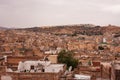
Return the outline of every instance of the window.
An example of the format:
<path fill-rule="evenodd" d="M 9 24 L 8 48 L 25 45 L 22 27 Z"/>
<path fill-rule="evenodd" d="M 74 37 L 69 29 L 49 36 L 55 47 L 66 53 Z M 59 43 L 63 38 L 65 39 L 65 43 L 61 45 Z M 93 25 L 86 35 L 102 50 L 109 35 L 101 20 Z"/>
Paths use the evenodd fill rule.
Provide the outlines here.
<path fill-rule="evenodd" d="M 34 65 L 31 65 L 31 69 L 34 69 Z"/>

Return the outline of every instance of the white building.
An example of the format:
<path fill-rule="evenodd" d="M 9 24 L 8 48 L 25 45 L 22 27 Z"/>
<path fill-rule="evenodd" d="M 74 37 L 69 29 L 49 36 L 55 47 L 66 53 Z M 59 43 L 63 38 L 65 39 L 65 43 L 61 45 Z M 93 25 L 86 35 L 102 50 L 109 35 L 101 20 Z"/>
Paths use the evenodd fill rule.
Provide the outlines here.
<path fill-rule="evenodd" d="M 57 73 L 64 70 L 64 68 L 65 64 L 51 64 L 51 61 L 25 61 L 23 62 L 19 62 L 18 68 L 18 72 L 52 72 Z"/>

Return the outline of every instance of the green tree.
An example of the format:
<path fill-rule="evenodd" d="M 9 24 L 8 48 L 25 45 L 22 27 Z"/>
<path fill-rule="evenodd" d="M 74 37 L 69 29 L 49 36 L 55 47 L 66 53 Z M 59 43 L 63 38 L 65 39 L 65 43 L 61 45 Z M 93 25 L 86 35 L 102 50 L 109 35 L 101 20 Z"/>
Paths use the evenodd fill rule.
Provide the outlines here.
<path fill-rule="evenodd" d="M 58 62 L 61 63 L 65 63 L 67 66 L 67 68 L 71 66 L 72 66 L 73 69 L 77 67 L 78 63 L 78 60 L 74 58 L 74 53 L 71 51 L 62 50 L 58 55 Z"/>

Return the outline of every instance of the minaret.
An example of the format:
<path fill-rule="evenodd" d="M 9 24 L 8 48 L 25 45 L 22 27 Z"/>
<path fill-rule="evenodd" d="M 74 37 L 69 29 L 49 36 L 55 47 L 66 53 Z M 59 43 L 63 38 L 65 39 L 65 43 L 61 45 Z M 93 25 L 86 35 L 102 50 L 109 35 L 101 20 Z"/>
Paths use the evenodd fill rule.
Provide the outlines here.
<path fill-rule="evenodd" d="M 104 39 L 103 37 L 103 43 L 106 43 L 107 42 L 105 37 Z"/>

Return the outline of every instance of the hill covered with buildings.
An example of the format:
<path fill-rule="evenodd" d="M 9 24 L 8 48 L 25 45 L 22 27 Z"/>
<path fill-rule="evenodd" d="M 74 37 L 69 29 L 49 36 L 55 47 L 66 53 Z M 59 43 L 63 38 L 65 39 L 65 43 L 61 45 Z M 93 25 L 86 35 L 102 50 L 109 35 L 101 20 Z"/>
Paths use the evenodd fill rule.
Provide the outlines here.
<path fill-rule="evenodd" d="M 60 51 L 63 50 L 71 51 L 74 53 L 73 57 L 78 60 L 79 63 L 77 67 L 73 71 L 74 73 L 79 74 L 86 74 L 91 76 L 95 78 L 100 78 L 102 75 L 102 78 L 111 78 L 112 74 L 110 71 L 112 69 L 113 65 L 111 65 L 112 62 L 117 60 L 118 62 L 120 59 L 120 27 L 118 26 L 111 25 L 105 26 L 101 26 L 89 24 L 82 24 L 78 25 L 72 25 L 52 26 L 36 27 L 30 28 L 10 29 L 0 29 L 0 55 L 1 65 L 7 66 L 7 67 L 12 69 L 13 72 L 17 70 L 18 69 L 18 65 L 20 61 L 23 61 L 23 64 L 27 63 L 32 64 L 32 62 L 26 62 L 26 60 L 37 60 L 41 59 L 44 60 L 48 60 L 55 64 L 45 68 L 45 70 L 52 72 L 53 71 L 48 69 L 51 68 L 55 67 L 58 62 L 57 57 Z M 4 63 L 3 59 L 4 59 L 3 55 L 8 57 L 8 61 Z M 43 75 L 43 73 L 38 73 L 40 74 L 29 74 L 29 76 L 31 75 L 35 76 L 39 75 Z M 99 72 L 101 73 L 95 76 L 94 71 Z M 63 75 L 57 74 L 53 74 L 62 78 Z M 55 79 L 50 78 L 52 79 L 50 80 L 58 80 L 58 77 Z M 59 65 L 57 66 L 65 67 L 65 65 Z M 13 76 L 14 72 L 9 75 Z M 36 62 L 41 64 L 43 62 Z M 26 80 L 28 79 L 18 78 L 21 79 Z M 62 72 L 66 75 L 65 71 Z M 34 66 L 30 67 L 34 69 Z M 48 59 L 44 58 L 48 57 Z M 36 79 L 36 80 L 40 80 L 40 79 Z M 67 78 L 69 78 L 68 75 Z M 69 77 L 72 78 L 72 77 L 73 76 Z M 41 79 L 41 80 L 45 80 L 43 79 Z M 102 64 L 102 69 L 101 67 Z M 18 75 L 20 74 L 15 74 Z M 50 75 L 51 75 L 51 74 L 47 74 Z M 25 75 L 21 76 L 22 77 Z"/>
<path fill-rule="evenodd" d="M 73 50 L 80 51 L 86 49 L 95 51 L 98 50 L 98 46 L 102 45 L 103 41 L 104 38 L 106 42 L 106 46 L 111 50 L 113 49 L 110 47 L 114 47 L 115 48 L 115 52 L 117 52 L 118 49 L 116 48 L 119 48 L 120 27 L 110 25 L 108 26 L 97 26 L 89 24 L 84 24 L 82 25 L 70 25 L 60 26 L 36 27 L 31 28 L 13 29 L 1 30 L 0 35 L 0 47 L 1 55 L 7 52 L 9 55 L 9 52 L 15 55 L 40 55 L 46 51 L 52 50 L 56 50 L 58 48 Z"/>

